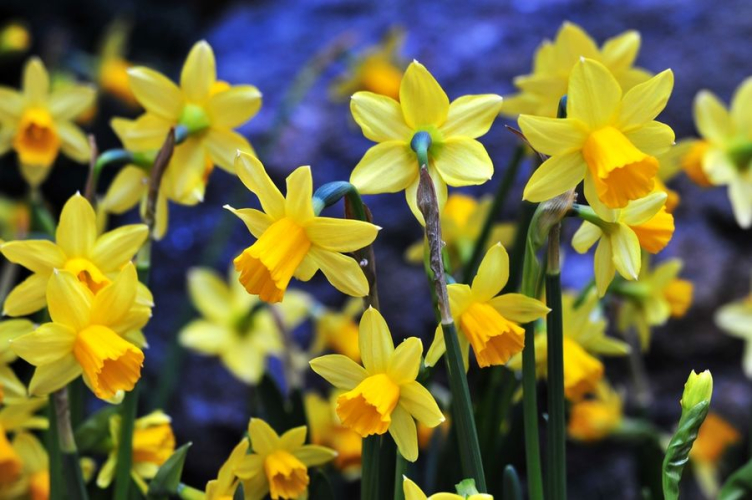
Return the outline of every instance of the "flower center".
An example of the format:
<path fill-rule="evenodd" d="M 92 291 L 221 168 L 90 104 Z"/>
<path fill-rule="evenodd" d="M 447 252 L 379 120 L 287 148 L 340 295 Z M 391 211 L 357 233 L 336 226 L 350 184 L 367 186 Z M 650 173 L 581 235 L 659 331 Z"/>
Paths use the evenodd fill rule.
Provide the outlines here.
<path fill-rule="evenodd" d="M 175 438 L 170 424 L 166 423 L 139 429 L 135 429 L 133 437 L 133 463 L 150 463 L 160 466 L 173 454 L 175 447 Z"/>
<path fill-rule="evenodd" d="M 460 327 L 472 346 L 478 363 L 480 367 L 487 367 L 493 365 L 503 365 L 514 355 L 520 352 L 524 346 L 524 329 L 503 317 L 500 313 L 488 304 L 484 303 L 474 303 L 460 316 Z"/>
<path fill-rule="evenodd" d="M 597 359 L 586 352 L 577 342 L 566 336 L 563 339 L 564 369 L 564 378 L 565 394 L 567 398 L 573 401 L 579 401 L 587 394 L 594 391 L 597 384 L 603 376 L 604 370 L 603 364 Z"/>
<path fill-rule="evenodd" d="M 185 126 L 190 134 L 202 131 L 209 127 L 211 124 L 209 117 L 205 110 L 202 106 L 195 104 L 189 103 L 184 105 L 178 124 Z"/>
<path fill-rule="evenodd" d="M 644 197 L 653 189 L 654 179 L 657 173 L 659 164 L 655 158 L 644 153 L 635 147 L 623 133 L 615 128 L 608 126 L 591 133 L 583 145 L 582 154 L 587 164 L 595 185 L 599 199 L 610 208 L 624 208 L 629 201 Z"/>
<path fill-rule="evenodd" d="M 14 148 L 18 154 L 21 163 L 25 165 L 47 167 L 53 163 L 58 154 L 61 142 L 51 116 L 47 110 L 40 108 L 29 108 L 23 114 L 20 120 L 16 134 L 13 141 Z"/>
<path fill-rule="evenodd" d="M 692 301 L 693 291 L 693 284 L 689 281 L 681 279 L 673 279 L 668 284 L 663 291 L 664 296 L 669 304 L 671 312 L 671 316 L 676 318 L 683 317 L 690 306 Z"/>
<path fill-rule="evenodd" d="M 262 300 L 268 303 L 280 302 L 293 275 L 307 254 L 312 245 L 303 228 L 290 218 L 283 218 L 272 224 L 251 247 L 245 249 L 234 261 L 235 269 L 240 272 L 240 281 L 251 295 L 259 295 Z"/>
<path fill-rule="evenodd" d="M 0 486 L 4 486 L 9 485 L 15 481 L 21 473 L 22 465 L 21 459 L 9 441 L 4 428 L 0 424 Z"/>
<path fill-rule="evenodd" d="M 43 471 L 36 472 L 31 475 L 29 482 L 29 491 L 31 500 L 48 500 L 50 496 L 50 479 L 48 471 L 42 470 Z"/>
<path fill-rule="evenodd" d="M 662 250 L 670 241 L 674 232 L 674 219 L 672 215 L 666 211 L 665 207 L 662 207 L 651 219 L 640 225 L 636 226 L 628 226 L 634 231 L 638 238 L 641 247 L 647 251 L 654 254 Z"/>
<path fill-rule="evenodd" d="M 294 499 L 301 495 L 305 490 L 309 483 L 309 478 L 306 467 L 303 463 L 290 453 L 284 450 L 277 450 L 265 457 L 264 466 L 265 471 L 269 484 L 271 498 L 275 500 L 280 499 Z"/>
<path fill-rule="evenodd" d="M 387 96 L 399 101 L 399 92 L 402 75 L 401 71 L 382 56 L 373 56 L 366 59 L 362 65 L 360 78 L 363 89 L 378 94 Z"/>
<path fill-rule="evenodd" d="M 392 381 L 387 375 L 382 373 L 368 377 L 352 390 L 341 395 L 337 400 L 336 412 L 344 426 L 349 427 L 363 437 L 375 434 L 384 434 L 388 429 L 391 422 L 391 414 L 399 401 L 400 393 L 399 386 Z"/>
<path fill-rule="evenodd" d="M 77 277 L 79 281 L 89 288 L 95 294 L 112 282 L 90 261 L 83 258 L 73 258 L 66 261 L 64 269 L 70 272 Z"/>
<path fill-rule="evenodd" d="M 138 348 L 121 337 L 111 329 L 100 325 L 94 325 L 86 328 L 77 334 L 73 349 L 73 353 L 81 367 L 94 393 L 101 399 L 108 399 L 114 397 L 118 390 L 131 391 L 140 377 L 144 357 L 143 352 Z"/>

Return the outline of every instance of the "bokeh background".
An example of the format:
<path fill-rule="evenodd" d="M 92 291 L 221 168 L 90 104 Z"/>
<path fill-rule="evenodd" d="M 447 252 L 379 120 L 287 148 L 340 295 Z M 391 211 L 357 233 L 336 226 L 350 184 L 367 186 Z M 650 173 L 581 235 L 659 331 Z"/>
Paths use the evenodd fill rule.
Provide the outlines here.
<path fill-rule="evenodd" d="M 752 3 L 747 0 L 715 1 L 661 0 L 603 1 L 534 0 L 462 2 L 340 1 L 333 0 L 237 2 L 227 1 L 65 0 L 54 1 L 4 0 L 0 5 L 0 21 L 18 20 L 27 24 L 33 37 L 31 53 L 39 54 L 48 66 L 76 71 L 85 64 L 85 54 L 95 53 L 106 26 L 118 16 L 133 24 L 127 58 L 176 77 L 190 46 L 205 38 L 215 50 L 220 80 L 257 85 L 265 97 L 260 113 L 241 130 L 258 147 L 263 162 L 278 183 L 297 165 L 312 164 L 315 185 L 346 178 L 370 144 L 352 123 L 347 102 L 331 100 L 329 86 L 345 68 L 342 60 L 329 65 L 291 113 L 275 149 L 264 148 L 285 96 L 302 66 L 335 41 L 351 44 L 354 52 L 379 40 L 390 27 L 399 25 L 408 33 L 402 56 L 425 63 L 452 98 L 471 93 L 511 93 L 513 76 L 529 72 L 533 51 L 543 38 L 553 37 L 563 21 L 570 20 L 584 27 L 598 42 L 632 28 L 643 34 L 638 65 L 656 72 L 671 67 L 677 84 L 662 120 L 673 127 L 678 138 L 694 135 L 691 100 L 699 89 L 711 89 L 727 102 L 734 88 L 751 73 Z M 199 487 L 214 475 L 248 422 L 251 390 L 234 379 L 215 359 L 182 352 L 179 372 L 161 372 L 188 305 L 184 273 L 198 262 L 219 223 L 230 232 L 229 244 L 216 254 L 213 266 L 224 272 L 233 257 L 252 241 L 242 225 L 220 207 L 232 199 L 239 206 L 256 206 L 251 194 L 238 191 L 239 181 L 218 169 L 210 181 L 205 202 L 195 208 L 172 206 L 169 235 L 155 246 L 152 287 L 158 303 L 147 331 L 150 345 L 145 366 L 145 392 L 154 392 L 170 376 L 175 383 L 174 395 L 162 401 L 173 418 L 178 442 L 194 442 L 186 464 L 186 482 Z M 719 306 L 748 294 L 752 269 L 752 234 L 736 226 L 724 188 L 701 189 L 681 176 L 670 185 L 682 195 L 673 242 L 659 257 L 681 257 L 685 262 L 683 276 L 695 283 L 695 302 L 686 317 L 657 330 L 646 363 L 654 399 L 649 414 L 659 426 L 669 431 L 678 419 L 681 390 L 689 370 L 711 369 L 716 384 L 712 407 L 746 435 L 752 404 L 752 390 L 741 369 L 742 342 L 722 334 L 711 318 Z M 429 292 L 422 270 L 405 263 L 402 252 L 422 235 L 401 194 L 366 197 L 376 223 L 384 227 L 376 243 L 382 310 L 397 339 L 414 334 L 429 340 L 434 330 Z M 636 483 L 640 459 L 630 449 L 607 444 L 591 446 L 568 445 L 570 498 L 639 499 Z M 85 169 L 61 158 L 42 191 L 57 208 L 84 183 Z M 475 193 L 493 191 L 516 144 L 501 118 L 483 140 L 498 170 L 493 180 Z M 112 115 L 132 116 L 136 113 L 114 100 L 103 99 L 90 130 L 96 135 L 101 149 L 118 146 L 107 122 Z M 565 243 L 564 284 L 579 288 L 591 278 L 592 255 L 579 256 Z M 0 193 L 13 197 L 22 197 L 25 188 L 11 154 L 0 160 Z M 334 307 L 344 300 L 318 276 L 304 289 Z M 1 84 L 17 86 L 24 57 L 2 60 Z M 529 166 L 525 167 L 503 212 L 503 219 L 514 220 Z M 618 360 L 606 362 L 608 378 L 626 383 L 627 362 Z M 691 481 L 685 481 L 686 498 L 700 498 Z M 304 328 L 297 333 L 304 343 L 311 333 Z M 137 219 L 132 213 L 123 222 Z"/>

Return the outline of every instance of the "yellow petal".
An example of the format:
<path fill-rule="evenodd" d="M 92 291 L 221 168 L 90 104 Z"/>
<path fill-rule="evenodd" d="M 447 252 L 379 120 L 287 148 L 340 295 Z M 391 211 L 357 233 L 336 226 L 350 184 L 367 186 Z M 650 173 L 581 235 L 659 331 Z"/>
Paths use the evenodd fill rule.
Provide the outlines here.
<path fill-rule="evenodd" d="M 287 195 L 285 201 L 285 211 L 286 215 L 302 225 L 315 217 L 314 216 L 312 204 L 312 180 L 311 171 L 309 166 L 300 166 L 287 177 Z"/>
<path fill-rule="evenodd" d="M 332 460 L 337 457 L 337 452 L 324 446 L 314 445 L 305 445 L 294 451 L 293 450 L 293 455 L 304 464 L 309 467 L 322 465 Z"/>
<path fill-rule="evenodd" d="M 597 129 L 609 124 L 616 114 L 622 95 L 621 87 L 608 69 L 600 63 L 591 59 L 584 59 L 577 62 L 570 75 L 567 104 L 567 117 L 581 120 L 591 129 Z"/>
<path fill-rule="evenodd" d="M 73 120 L 90 108 L 94 102 L 96 95 L 96 90 L 91 87 L 83 85 L 75 85 L 70 87 L 53 92 L 50 96 L 48 104 L 51 115 L 57 120 Z"/>
<path fill-rule="evenodd" d="M 429 175 L 434 185 L 438 203 L 439 212 L 443 212 L 444 207 L 447 199 L 447 185 L 444 181 L 441 176 L 431 164 L 428 168 Z M 417 174 L 415 178 L 405 191 L 406 200 L 411 211 L 421 225 L 425 224 L 422 214 L 417 205 L 417 192 L 419 184 L 419 177 Z"/>
<path fill-rule="evenodd" d="M 346 356 L 337 354 L 318 357 L 310 361 L 311 369 L 337 388 L 348 391 L 353 389 L 368 376 L 366 370 L 360 365 Z"/>
<path fill-rule="evenodd" d="M 435 79 L 422 64 L 414 60 L 408 67 L 402 79 L 400 87 L 400 101 L 406 124 L 413 129 L 425 126 L 431 125 L 439 127 L 445 123 L 449 109 L 449 102 L 448 97 Z"/>
<path fill-rule="evenodd" d="M 613 262 L 611 242 L 609 238 L 601 238 L 595 253 L 594 260 L 595 281 L 599 297 L 604 296 L 613 278 L 615 271 L 615 267 Z"/>
<path fill-rule="evenodd" d="M 315 217 L 306 225 L 305 230 L 308 237 L 313 244 L 325 250 L 337 252 L 352 252 L 366 247 L 374 241 L 380 228 L 370 223 L 358 220 L 340 219 L 325 217 Z"/>
<path fill-rule="evenodd" d="M 60 216 L 60 221 L 56 231 L 56 242 L 65 252 L 68 258 L 79 257 L 86 257 L 92 249 L 97 238 L 96 217 L 95 213 L 89 202 L 78 193 L 68 200 L 64 206 Z"/>
<path fill-rule="evenodd" d="M 575 119 L 562 119 L 528 115 L 521 115 L 517 121 L 525 137 L 536 151 L 548 155 L 566 154 L 581 148 L 587 136 L 587 130 L 583 123 Z"/>
<path fill-rule="evenodd" d="M 739 86 L 735 92 L 731 102 L 731 117 L 735 126 L 739 130 L 748 130 L 752 129 L 752 119 L 749 110 L 752 109 L 752 77 L 747 77 Z"/>
<path fill-rule="evenodd" d="M 413 381 L 417 378 L 420 367 L 423 348 L 421 340 L 416 337 L 410 337 L 398 345 L 388 361 L 387 373 L 394 382 L 401 385 L 401 384 Z"/>
<path fill-rule="evenodd" d="M 207 110 L 213 127 L 237 128 L 248 121 L 257 114 L 261 106 L 262 102 L 261 94 L 255 86 L 249 85 L 238 85 L 210 97 L 207 106 Z"/>
<path fill-rule="evenodd" d="M 665 107 L 671 94 L 675 82 L 672 70 L 665 70 L 644 83 L 639 84 L 632 88 L 624 95 L 616 126 L 625 132 L 654 120 Z"/>
<path fill-rule="evenodd" d="M 350 109 L 355 120 L 361 128 L 364 136 L 375 142 L 396 141 L 407 142 L 411 140 L 413 131 L 406 125 L 400 104 L 390 97 L 369 92 L 362 91 L 354 94 L 350 102 Z"/>
<path fill-rule="evenodd" d="M 667 197 L 666 193 L 662 192 L 655 192 L 643 198 L 630 202 L 622 211 L 620 220 L 625 224 L 632 226 L 643 224 L 652 218 L 665 204 Z"/>
<path fill-rule="evenodd" d="M 597 56 L 599 52 L 595 41 L 588 35 L 586 31 L 576 24 L 565 20 L 556 36 L 555 44 L 557 49 L 559 50 L 558 55 L 566 61 L 575 60 L 581 57 L 585 57 L 592 58 Z"/>
<path fill-rule="evenodd" d="M 101 269 L 116 269 L 121 268 L 132 259 L 144 243 L 148 235 L 148 227 L 143 224 L 133 224 L 120 227 L 104 234 L 96 240 L 89 257 L 91 261 Z"/>
<path fill-rule="evenodd" d="M 653 121 L 629 132 L 625 133 L 625 137 L 637 147 L 641 151 L 652 156 L 659 156 L 667 152 L 673 144 L 675 139 L 675 135 L 673 129 L 667 125 L 657 121 Z"/>
<path fill-rule="evenodd" d="M 249 423 L 248 431 L 251 442 L 251 446 L 254 452 L 264 455 L 270 453 L 279 448 L 279 436 L 271 427 L 267 422 L 258 418 L 252 418 Z"/>
<path fill-rule="evenodd" d="M 50 274 L 54 268 L 61 268 L 65 264 L 66 256 L 56 244 L 48 240 L 26 240 L 24 241 L 14 241 L 2 244 L 0 250 L 5 257 L 9 261 L 20 265 L 36 273 Z"/>
<path fill-rule="evenodd" d="M 636 280 L 639 274 L 641 265 L 641 259 L 640 244 L 636 234 L 631 229 L 624 225 L 619 225 L 618 229 L 612 231 L 608 238 L 611 243 L 613 255 L 613 262 L 616 269 L 625 279 Z"/>
<path fill-rule="evenodd" d="M 268 175 L 262 163 L 254 156 L 240 151 L 235 160 L 235 169 L 243 184 L 258 197 L 264 211 L 276 220 L 285 216 L 285 199 Z"/>
<path fill-rule="evenodd" d="M 273 222 L 272 218 L 263 212 L 255 209 L 235 209 L 229 205 L 225 205 L 224 208 L 230 211 L 244 222 L 249 231 L 254 237 L 259 238 Z"/>
<path fill-rule="evenodd" d="M 368 282 L 363 272 L 358 263 L 353 258 L 345 256 L 339 253 L 332 252 L 315 247 L 311 247 L 308 253 L 314 264 L 319 267 L 330 283 L 337 289 L 343 293 L 355 297 L 362 297 L 368 294 L 369 288 Z"/>
<path fill-rule="evenodd" d="M 136 298 L 136 287 L 138 280 L 135 266 L 130 262 L 124 266 L 116 278 L 109 284 L 103 288 L 95 295 L 91 304 L 89 323 L 108 326 L 116 324 L 124 319 L 133 306 Z"/>
<path fill-rule="evenodd" d="M 235 333 L 224 326 L 215 324 L 204 320 L 194 320 L 183 328 L 179 334 L 179 341 L 181 346 L 203 354 L 212 355 L 218 355 L 226 351 L 230 345 L 230 342 L 235 335 Z"/>
<path fill-rule="evenodd" d="M 416 381 L 411 381 L 400 386 L 400 405 L 417 420 L 424 425 L 430 428 L 436 427 L 445 420 L 445 418 L 431 393 L 422 385 Z"/>
<path fill-rule="evenodd" d="M 583 180 L 587 168 L 584 159 L 579 151 L 550 157 L 533 173 L 524 190 L 523 199 L 533 202 L 540 202 L 545 201 L 576 187 L 579 182 Z"/>
<path fill-rule="evenodd" d="M 45 274 L 33 274 L 27 278 L 15 287 L 11 291 L 6 298 L 3 307 L 3 314 L 15 317 L 28 315 L 42 309 L 46 303 L 45 293 L 49 279 L 49 275 Z"/>
<path fill-rule="evenodd" d="M 488 303 L 505 318 L 520 324 L 528 323 L 543 317 L 549 312 L 549 308 L 545 304 L 540 301 L 524 295 L 516 293 L 508 293 L 494 298 Z"/>
<path fill-rule="evenodd" d="M 164 176 L 161 188 L 171 200 L 182 202 L 193 198 L 195 189 L 198 185 L 203 189 L 205 185 L 206 159 L 205 152 L 201 144 L 197 139 L 190 138 L 175 148 L 171 162 Z"/>
<path fill-rule="evenodd" d="M 14 339 L 10 343 L 10 348 L 20 357 L 29 363 L 36 366 L 52 363 L 71 353 L 76 336 L 76 332 L 62 325 L 53 323 L 47 323 L 40 326 L 34 331 Z"/>
<path fill-rule="evenodd" d="M 509 257 L 505 248 L 499 243 L 498 243 L 489 248 L 480 264 L 478 271 L 472 283 L 472 290 L 474 298 L 481 302 L 487 301 L 499 293 L 506 284 L 509 276 Z"/>
<path fill-rule="evenodd" d="M 388 370 L 390 359 L 395 350 L 392 338 L 388 326 L 379 311 L 370 306 L 364 313 L 361 319 L 359 329 L 359 348 L 363 364 L 368 373 L 384 373 Z"/>
<path fill-rule="evenodd" d="M 483 95 L 471 95 L 463 96 L 455 100 L 450 104 L 446 122 L 442 125 L 440 130 L 445 137 L 461 136 L 473 139 L 485 135 L 489 130 L 502 107 L 502 97 L 495 94 L 487 94 Z"/>
<path fill-rule="evenodd" d="M 26 64 L 24 68 L 22 86 L 25 98 L 31 105 L 43 105 L 47 99 L 49 91 L 49 78 L 47 70 L 41 60 L 37 57 L 32 57 Z"/>
<path fill-rule="evenodd" d="M 22 96 L 17 90 L 1 86 L 0 87 L 0 119 L 10 122 L 14 122 L 18 120 L 22 114 L 24 105 Z"/>
<path fill-rule="evenodd" d="M 582 254 L 586 253 L 601 237 L 603 233 L 599 227 L 584 220 L 580 227 L 573 236 L 572 243 L 573 248 L 579 253 Z"/>
<path fill-rule="evenodd" d="M 144 170 L 134 166 L 127 166 L 120 170 L 110 185 L 106 194 L 100 205 L 103 209 L 116 214 L 121 214 L 137 205 L 142 196 L 146 194 L 147 190 L 148 175 Z"/>
<path fill-rule="evenodd" d="M 83 329 L 89 324 L 89 318 L 92 300 L 91 293 L 74 275 L 66 271 L 57 271 L 50 277 L 47 289 L 47 302 L 50 315 L 53 321 L 71 328 L 76 331 Z"/>
<path fill-rule="evenodd" d="M 171 126 L 173 126 L 174 122 L 161 116 L 149 113 L 145 113 L 135 120 L 131 120 L 120 118 L 115 118 L 111 120 L 110 124 L 116 134 L 127 149 L 134 151 L 142 151 L 152 149 L 159 149 L 164 142 Z"/>
<path fill-rule="evenodd" d="M 630 30 L 605 41 L 601 51 L 601 58 L 603 63 L 614 72 L 625 71 L 631 67 L 635 60 L 640 48 L 641 40 L 639 31 Z"/>
<path fill-rule="evenodd" d="M 412 481 L 403 475 L 403 492 L 406 500 L 428 500 L 424 492 Z"/>
<path fill-rule="evenodd" d="M 434 339 L 425 357 L 425 364 L 430 367 L 434 366 L 446 351 L 445 341 L 441 324 L 440 324 L 435 328 Z"/>
<path fill-rule="evenodd" d="M 252 479 L 261 478 L 266 486 L 262 493 L 258 488 L 248 489 L 246 483 L 244 483 L 244 492 L 248 495 L 255 495 L 250 498 L 261 500 L 266 494 L 268 490 L 267 478 L 263 471 L 264 459 L 261 455 L 242 453 L 232 465 L 232 479 L 227 482 L 231 484 L 234 480 L 235 476 L 242 479 L 250 478 Z M 224 465 L 230 464 L 229 460 Z"/>
<path fill-rule="evenodd" d="M 234 174 L 235 172 L 234 162 L 238 151 L 252 154 L 256 154 L 247 139 L 240 134 L 231 130 L 219 129 L 211 128 L 206 134 L 204 144 L 211 157 L 211 160 L 224 170 Z"/>
<path fill-rule="evenodd" d="M 402 141 L 388 141 L 376 145 L 368 149 L 351 174 L 350 181 L 362 194 L 373 194 L 397 192 L 404 189 L 418 177 L 417 157 L 408 144 Z"/>
<path fill-rule="evenodd" d="M 415 462 L 418 457 L 417 429 L 412 416 L 404 409 L 399 405 L 392 411 L 391 418 L 391 423 L 389 426 L 389 431 L 395 442 L 401 455 L 409 462 Z"/>
<path fill-rule="evenodd" d="M 37 367 L 29 384 L 29 393 L 33 396 L 42 396 L 47 395 L 60 389 L 82 374 L 81 368 L 76 359 L 72 354 L 68 354 L 56 362 Z"/>
<path fill-rule="evenodd" d="M 183 95 L 177 85 L 160 73 L 144 67 L 136 67 L 128 70 L 128 74 L 130 87 L 137 100 L 147 111 L 167 120 L 176 122 L 182 111 L 184 103 Z"/>
<path fill-rule="evenodd" d="M 189 270 L 187 276 L 188 291 L 194 305 L 204 317 L 215 321 L 220 324 L 226 323 L 231 320 L 232 310 L 231 311 L 232 298 L 230 289 L 223 279 L 213 269 L 196 267 Z"/>
<path fill-rule="evenodd" d="M 745 229 L 752 227 L 752 179 L 746 181 L 740 178 L 738 181 L 729 185 L 728 192 L 734 215 L 739 226 Z"/>
<path fill-rule="evenodd" d="M 482 184 L 490 180 L 493 175 L 493 164 L 483 145 L 474 139 L 457 136 L 448 138 L 443 142 L 440 150 L 434 158 L 435 166 L 445 182 L 449 185 L 457 187 Z"/>
<path fill-rule="evenodd" d="M 209 96 L 211 88 L 216 80 L 216 70 L 215 59 L 211 46 L 203 40 L 196 43 L 191 49 L 182 68 L 180 84 L 187 100 L 194 102 L 200 102 L 205 100 Z"/>
<path fill-rule="evenodd" d="M 91 153 L 90 146 L 87 138 L 80 128 L 69 122 L 59 122 L 57 125 L 57 131 L 61 141 L 61 149 L 64 154 L 70 158 L 80 163 L 84 163 L 89 161 Z"/>
<path fill-rule="evenodd" d="M 298 448 L 302 447 L 306 441 L 307 427 L 305 426 L 299 426 L 284 432 L 280 437 L 279 447 L 292 453 Z"/>
<path fill-rule="evenodd" d="M 695 124 L 699 132 L 702 137 L 716 143 L 723 143 L 734 135 L 734 127 L 729 114 L 725 107 L 713 93 L 703 90 L 698 93 L 694 101 L 694 114 Z"/>

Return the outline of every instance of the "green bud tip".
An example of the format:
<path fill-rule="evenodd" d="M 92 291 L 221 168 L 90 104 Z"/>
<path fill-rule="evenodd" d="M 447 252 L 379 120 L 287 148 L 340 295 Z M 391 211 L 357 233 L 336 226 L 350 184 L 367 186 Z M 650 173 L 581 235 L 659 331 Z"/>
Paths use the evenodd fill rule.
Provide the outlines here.
<path fill-rule="evenodd" d="M 688 410 L 703 402 L 710 403 L 713 387 L 713 380 L 710 371 L 706 370 L 698 374 L 693 370 L 690 374 L 685 386 L 681 401 L 681 405 L 684 410 Z"/>

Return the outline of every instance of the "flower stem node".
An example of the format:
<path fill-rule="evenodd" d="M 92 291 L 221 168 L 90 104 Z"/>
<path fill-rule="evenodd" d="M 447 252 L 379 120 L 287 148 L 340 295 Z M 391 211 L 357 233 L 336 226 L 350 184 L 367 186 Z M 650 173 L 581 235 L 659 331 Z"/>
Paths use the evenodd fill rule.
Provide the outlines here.
<path fill-rule="evenodd" d="M 706 370 L 698 374 L 693 370 L 690 374 L 685 386 L 681 401 L 682 410 L 688 410 L 701 403 L 705 402 L 709 404 L 711 399 L 713 387 L 713 380 L 710 371 Z"/>
<path fill-rule="evenodd" d="M 428 166 L 428 152 L 432 144 L 432 139 L 430 133 L 425 131 L 418 131 L 413 136 L 410 145 L 412 150 L 417 154 L 420 166 Z"/>

